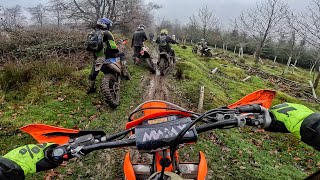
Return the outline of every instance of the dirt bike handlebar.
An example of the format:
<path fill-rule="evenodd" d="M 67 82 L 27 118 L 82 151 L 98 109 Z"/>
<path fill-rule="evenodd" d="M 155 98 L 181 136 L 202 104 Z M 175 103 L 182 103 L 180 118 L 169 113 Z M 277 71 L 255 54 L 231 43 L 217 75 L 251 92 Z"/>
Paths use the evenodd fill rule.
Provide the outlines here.
<path fill-rule="evenodd" d="M 126 135 L 134 129 L 124 130 L 126 131 L 119 132 L 107 137 L 106 136 L 99 139 L 95 139 L 91 134 L 79 137 L 75 139 L 69 141 L 69 143 L 65 145 L 59 146 L 53 149 L 51 157 L 55 160 L 59 161 L 64 160 L 68 160 L 74 157 L 79 157 L 87 154 L 93 151 L 102 149 L 117 148 L 133 146 L 137 146 L 137 142 L 135 136 L 131 136 L 129 139 L 114 140 Z M 269 115 L 268 110 L 258 105 L 249 105 L 239 108 L 236 114 L 236 111 L 232 112 L 228 111 L 224 114 L 219 114 L 211 119 L 215 119 L 211 122 L 206 123 L 195 128 L 195 130 L 198 134 L 209 131 L 215 129 L 238 127 L 249 126 L 253 126 L 263 128 L 267 127 L 271 124 L 271 119 Z M 181 144 L 185 142 L 181 138 L 177 144 Z M 220 110 L 215 112 L 221 113 Z"/>

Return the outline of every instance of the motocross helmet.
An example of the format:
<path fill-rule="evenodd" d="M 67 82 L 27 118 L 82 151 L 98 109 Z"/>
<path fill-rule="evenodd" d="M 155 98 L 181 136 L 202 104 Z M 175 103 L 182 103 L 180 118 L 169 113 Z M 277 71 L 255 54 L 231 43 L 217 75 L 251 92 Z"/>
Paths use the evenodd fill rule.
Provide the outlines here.
<path fill-rule="evenodd" d="M 145 25 L 141 24 L 138 26 L 138 29 L 144 30 L 145 29 Z"/>
<path fill-rule="evenodd" d="M 166 29 L 162 29 L 160 32 L 160 34 L 164 34 L 167 35 L 168 34 L 168 30 Z"/>
<path fill-rule="evenodd" d="M 105 30 L 109 30 L 112 25 L 112 21 L 107 18 L 102 18 L 98 19 L 96 24 L 97 28 L 99 28 Z"/>

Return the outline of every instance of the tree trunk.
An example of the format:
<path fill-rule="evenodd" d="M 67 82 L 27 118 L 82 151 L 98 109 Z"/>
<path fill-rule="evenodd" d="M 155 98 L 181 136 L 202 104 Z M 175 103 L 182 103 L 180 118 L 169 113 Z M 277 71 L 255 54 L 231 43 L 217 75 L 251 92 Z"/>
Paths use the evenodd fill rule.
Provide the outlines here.
<path fill-rule="evenodd" d="M 259 60 L 261 52 L 261 47 L 258 47 L 255 53 L 255 57 L 254 55 L 255 59 L 255 63 L 258 64 L 259 62 Z"/>
<path fill-rule="evenodd" d="M 274 65 L 277 59 L 277 56 L 274 57 L 273 65 Z"/>
<path fill-rule="evenodd" d="M 237 47 L 235 46 L 234 50 L 234 54 L 236 54 L 236 51 Z"/>
<path fill-rule="evenodd" d="M 223 44 L 223 51 L 225 51 L 225 44 Z"/>
<path fill-rule="evenodd" d="M 293 65 L 292 73 L 294 73 L 294 72 L 296 68 L 297 60 L 299 59 L 296 59 Z"/>
<path fill-rule="evenodd" d="M 214 49 L 218 48 L 217 47 L 216 43 Z"/>
<path fill-rule="evenodd" d="M 226 51 L 228 51 L 228 46 L 226 44 L 225 49 L 226 47 Z"/>
<path fill-rule="evenodd" d="M 283 72 L 283 76 L 285 74 L 287 74 L 289 66 L 290 66 L 291 61 L 292 57 L 289 57 L 287 64 Z"/>
<path fill-rule="evenodd" d="M 309 72 L 310 76 L 312 72 L 316 64 L 317 63 L 313 64 Z"/>
<path fill-rule="evenodd" d="M 318 83 L 319 85 L 320 75 L 320 68 L 319 66 L 319 71 L 314 83 L 314 89 L 317 89 Z"/>
<path fill-rule="evenodd" d="M 256 58 L 256 52 L 254 52 L 253 57 Z"/>
<path fill-rule="evenodd" d="M 313 97 L 317 99 L 317 96 L 315 91 L 314 84 L 313 85 L 312 81 L 309 80 L 309 83 L 312 90 Z"/>
<path fill-rule="evenodd" d="M 241 50 L 240 57 L 243 58 L 243 47 L 241 47 L 240 50 Z"/>

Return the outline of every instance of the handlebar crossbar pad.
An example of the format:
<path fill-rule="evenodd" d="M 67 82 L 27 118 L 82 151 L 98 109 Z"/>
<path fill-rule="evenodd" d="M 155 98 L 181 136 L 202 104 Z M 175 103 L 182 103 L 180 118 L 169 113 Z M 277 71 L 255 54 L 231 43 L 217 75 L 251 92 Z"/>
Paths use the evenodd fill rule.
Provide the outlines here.
<path fill-rule="evenodd" d="M 136 140 L 136 145 L 138 150 L 149 151 L 155 151 L 162 148 L 170 146 L 173 142 L 179 133 L 180 132 L 192 121 L 189 117 L 185 117 L 185 118 L 178 119 L 173 121 L 170 121 L 162 123 L 149 125 L 142 125 L 138 126 L 135 128 Z M 196 142 L 197 138 L 197 133 L 194 127 L 187 132 L 179 143 L 187 143 Z"/>
<path fill-rule="evenodd" d="M 237 108 L 241 113 L 261 113 L 262 111 L 261 106 L 257 104 L 250 104 L 252 105 L 241 106 Z"/>

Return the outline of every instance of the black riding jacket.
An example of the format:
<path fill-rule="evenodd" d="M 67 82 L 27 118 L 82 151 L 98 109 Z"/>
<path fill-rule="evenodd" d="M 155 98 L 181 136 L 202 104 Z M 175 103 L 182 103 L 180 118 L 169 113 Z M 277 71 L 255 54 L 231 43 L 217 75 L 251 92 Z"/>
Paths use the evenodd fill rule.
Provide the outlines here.
<path fill-rule="evenodd" d="M 143 29 L 139 29 L 135 31 L 133 35 L 131 47 L 136 46 L 136 47 L 139 46 L 143 46 L 143 42 L 147 40 L 148 39 L 146 34 L 144 30 Z"/>

